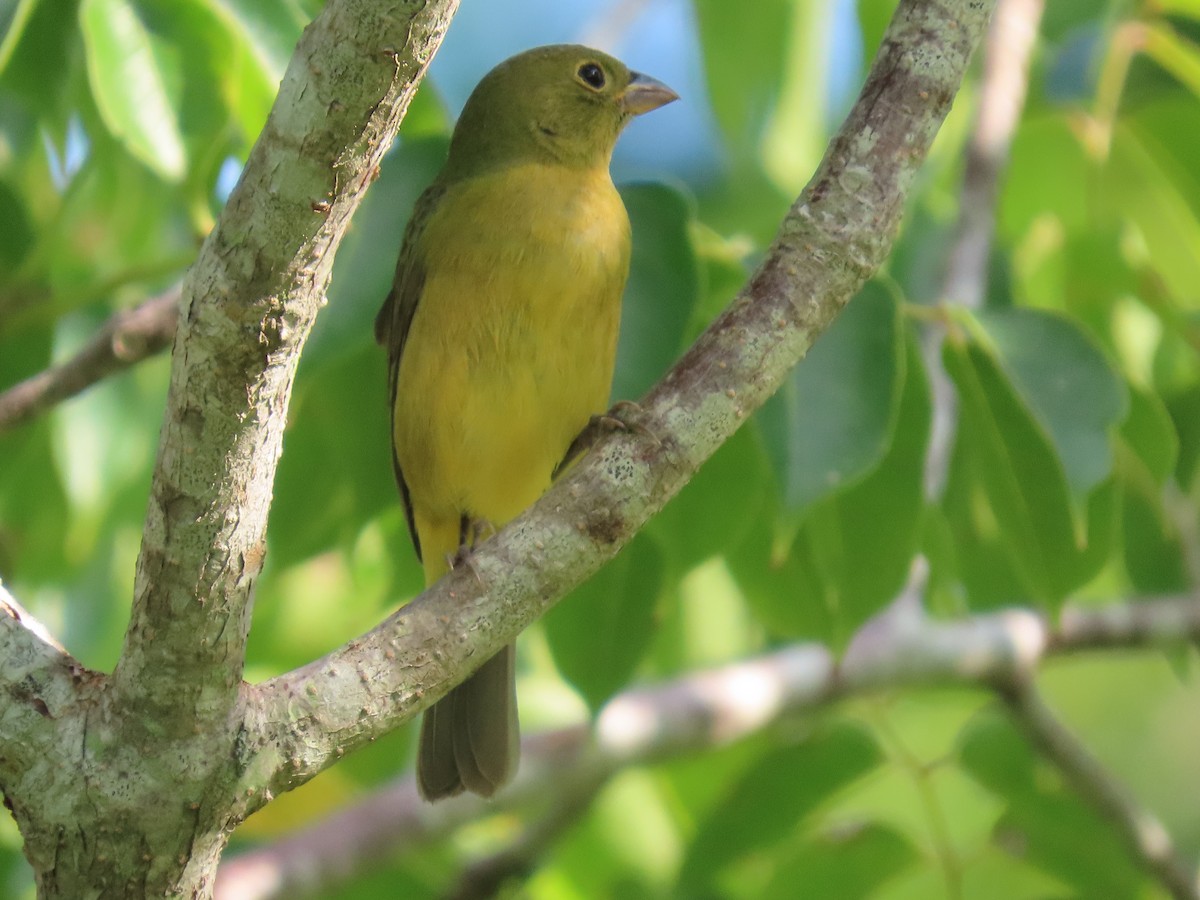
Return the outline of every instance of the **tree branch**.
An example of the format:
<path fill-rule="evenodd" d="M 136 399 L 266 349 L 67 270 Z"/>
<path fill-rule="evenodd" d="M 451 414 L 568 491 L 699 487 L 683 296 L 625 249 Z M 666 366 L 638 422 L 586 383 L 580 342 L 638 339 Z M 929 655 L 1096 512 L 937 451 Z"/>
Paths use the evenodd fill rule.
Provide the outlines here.
<path fill-rule="evenodd" d="M 253 586 L 262 564 L 267 513 L 297 359 L 323 298 L 337 247 L 457 6 L 457 0 L 330 0 L 301 36 L 266 125 L 220 218 L 183 282 L 169 390 L 138 563 L 130 622 L 117 666 L 110 678 L 81 673 L 68 693 L 66 677 L 53 682 L 61 692 L 43 700 L 51 715 L 31 718 L 29 702 L 4 708 L 32 732 L 41 719 L 28 765 L 10 765 L 6 742 L 0 783 L 25 840 L 25 852 L 39 878 L 39 894 L 74 897 L 103 884 L 110 893 L 204 896 L 238 810 L 231 810 L 237 785 L 240 685 Z"/>
<path fill-rule="evenodd" d="M 1101 649 L 1162 647 L 1200 640 L 1200 601 L 1182 596 L 1147 599 L 1120 605 L 1068 608 L 1057 627 L 1025 609 L 1014 609 L 948 622 L 931 619 L 903 598 L 861 631 L 838 665 L 829 649 L 815 644 L 795 645 L 753 660 L 691 674 L 666 684 L 630 690 L 614 698 L 601 712 L 593 729 L 577 726 L 532 736 L 523 741 L 521 768 L 514 783 L 492 802 L 465 795 L 434 806 L 421 801 L 410 775 L 361 802 L 281 840 L 229 860 L 219 869 L 218 900 L 265 900 L 272 897 L 294 897 L 362 870 L 370 861 L 439 841 L 462 825 L 492 814 L 522 809 L 547 796 L 576 796 L 581 787 L 598 791 L 607 778 L 623 768 L 711 750 L 836 702 L 913 685 L 966 685 L 1012 693 L 1014 685 L 1026 683 L 1036 668 L 1048 658 Z"/>
<path fill-rule="evenodd" d="M 1011 715 L 1029 743 L 1058 768 L 1074 791 L 1102 817 L 1110 823 L 1136 862 L 1177 900 L 1197 900 L 1200 896 L 1200 879 L 1196 870 L 1180 857 L 1169 834 L 1158 819 L 1140 806 L 1056 717 L 1044 702 L 1031 681 L 1021 681 L 1001 693 Z"/>
<path fill-rule="evenodd" d="M 175 721 L 191 730 L 197 717 L 226 725 L 229 709 L 236 703 L 253 587 L 265 554 L 263 538 L 289 397 L 299 353 L 322 302 L 337 246 L 391 139 L 457 5 L 456 0 L 342 0 L 330 3 L 304 33 L 282 81 L 277 101 L 217 224 L 185 279 L 167 403 L 136 577 L 131 621 L 113 680 L 115 696 L 161 723 Z"/>
<path fill-rule="evenodd" d="M 76 395 L 102 379 L 161 351 L 168 347 L 175 334 L 181 286 L 177 284 L 158 296 L 146 301 L 133 309 L 117 312 L 81 350 L 68 360 L 29 378 L 0 393 L 0 434 L 35 417 L 57 403 Z"/>
<path fill-rule="evenodd" d="M 97 678 L 71 657 L 42 624 L 29 614 L 0 583 L 0 692 L 0 732 L 5 736 L 0 755 L 0 787 L 5 786 L 16 773 L 27 771 L 36 761 L 60 750 L 55 744 L 61 733 L 46 724 L 60 716 L 77 702 L 80 682 Z"/>
<path fill-rule="evenodd" d="M 860 97 L 809 185 L 791 208 L 761 267 L 729 307 L 642 402 L 642 429 L 616 436 L 595 448 L 531 510 L 474 551 L 472 571 L 455 571 L 374 630 L 308 666 L 245 691 L 247 710 L 243 765 L 269 777 L 269 789 L 275 793 L 306 780 L 340 756 L 419 713 L 612 557 L 778 386 L 816 338 L 887 255 L 895 237 L 909 187 L 956 92 L 973 49 L 986 24 L 991 4 L 982 0 L 905 0 L 896 12 Z"/>

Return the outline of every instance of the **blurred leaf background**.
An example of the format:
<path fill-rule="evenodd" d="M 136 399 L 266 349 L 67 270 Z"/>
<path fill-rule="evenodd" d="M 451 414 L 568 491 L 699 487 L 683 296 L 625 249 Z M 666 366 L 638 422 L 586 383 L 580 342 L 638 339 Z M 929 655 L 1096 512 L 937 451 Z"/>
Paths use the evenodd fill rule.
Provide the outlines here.
<path fill-rule="evenodd" d="M 521 639 L 520 694 L 527 732 L 578 721 L 622 688 L 806 639 L 839 647 L 898 592 L 916 553 L 931 560 L 930 608 L 947 616 L 1025 604 L 1054 615 L 1066 601 L 1096 604 L 1196 589 L 1200 572 L 1200 5 L 1189 0 L 1048 2 L 999 210 L 985 308 L 969 312 L 941 293 L 977 82 L 966 84 L 919 181 L 897 251 L 774 398 L 610 566 Z M 889 0 L 765 0 L 750 6 L 707 0 L 526 1 L 497 6 L 467 0 L 338 256 L 330 298 L 304 355 L 293 399 L 253 623 L 248 678 L 261 679 L 306 662 L 370 627 L 421 585 L 388 465 L 384 362 L 370 335 L 412 201 L 440 166 L 456 111 L 487 68 L 529 45 L 570 40 L 598 44 L 675 87 L 685 100 L 630 126 L 613 165 L 634 224 L 635 248 L 614 396 L 638 398 L 732 296 L 753 268 L 855 93 L 895 4 Z M 849 703 L 815 719 L 714 752 L 620 775 L 549 853 L 523 890 L 532 898 L 669 897 L 857 897 L 1159 897 L 1100 822 L 1024 744 L 984 691 L 920 690 Z M 319 0 L 2 0 L 0 33 L 0 388 L 70 355 L 109 316 L 173 285 L 196 254 L 264 121 L 289 54 Z M 0 435 L 0 578 L 89 667 L 112 668 L 123 632 L 169 366 L 165 356 L 111 379 L 32 424 Z M 1186 856 L 1200 856 L 1200 677 L 1193 651 L 1108 654 L 1053 662 L 1040 686 L 1090 747 L 1167 825 Z M 409 766 L 413 734 L 405 729 L 275 802 L 240 830 L 233 849 L 283 833 L 352 801 Z M 439 896 L 466 856 L 493 846 L 516 826 L 501 820 L 389 862 L 328 896 Z M 950 326 L 941 357 L 959 398 L 960 416 L 943 497 L 926 503 L 921 485 L 934 400 L 917 342 L 933 307 L 945 300 Z M 0 821 L 0 896 L 33 896 L 15 825 Z"/>

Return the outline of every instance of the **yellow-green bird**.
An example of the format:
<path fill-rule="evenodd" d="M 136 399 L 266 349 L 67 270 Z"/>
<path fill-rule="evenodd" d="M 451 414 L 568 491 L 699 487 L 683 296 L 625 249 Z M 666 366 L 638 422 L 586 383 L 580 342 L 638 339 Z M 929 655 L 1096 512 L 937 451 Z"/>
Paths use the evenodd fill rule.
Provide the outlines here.
<path fill-rule="evenodd" d="M 575 437 L 609 402 L 622 296 L 630 259 L 630 224 L 608 170 L 615 142 L 629 119 L 678 99 L 671 89 L 600 52 L 576 44 L 535 48 L 504 61 L 484 77 L 471 95 L 453 132 L 446 164 L 419 200 L 405 233 L 393 285 L 376 320 L 376 338 L 388 348 L 394 465 L 412 536 L 429 585 L 442 576 L 461 549 L 516 516 L 542 494 Z M 508 646 L 424 714 L 417 768 L 419 790 L 429 801 L 468 790 L 489 797 L 515 772 L 519 751 L 513 647 Z"/>

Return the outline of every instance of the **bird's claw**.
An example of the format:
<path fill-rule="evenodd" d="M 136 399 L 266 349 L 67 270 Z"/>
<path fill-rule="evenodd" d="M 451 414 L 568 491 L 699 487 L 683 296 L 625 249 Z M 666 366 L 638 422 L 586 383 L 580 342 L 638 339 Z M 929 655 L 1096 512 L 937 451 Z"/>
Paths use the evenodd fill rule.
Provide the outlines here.
<path fill-rule="evenodd" d="M 588 422 L 572 442 L 562 460 L 555 469 L 552 477 L 556 478 L 604 436 L 615 431 L 621 431 L 647 438 L 657 446 L 661 446 L 661 440 L 648 428 L 638 420 L 644 416 L 644 409 L 634 401 L 620 400 L 615 403 L 608 412 L 592 416 Z"/>
<path fill-rule="evenodd" d="M 460 540 L 458 550 L 453 554 L 448 554 L 446 559 L 448 567 L 452 570 L 462 566 L 468 567 L 481 585 L 483 580 L 480 572 L 474 561 L 474 548 L 480 542 L 488 539 L 498 533 L 496 528 L 489 520 L 464 516 L 460 525 Z"/>

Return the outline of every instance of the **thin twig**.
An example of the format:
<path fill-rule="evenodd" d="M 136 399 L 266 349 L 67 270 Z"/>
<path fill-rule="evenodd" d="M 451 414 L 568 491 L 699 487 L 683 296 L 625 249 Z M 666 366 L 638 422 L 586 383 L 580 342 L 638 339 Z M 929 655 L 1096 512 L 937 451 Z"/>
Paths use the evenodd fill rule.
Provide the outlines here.
<path fill-rule="evenodd" d="M 0 393 L 0 433 L 28 421 L 58 403 L 81 392 L 101 380 L 167 348 L 173 339 L 176 326 L 181 285 L 176 284 L 163 293 L 131 309 L 115 313 L 86 345 L 71 358 L 31 377 Z"/>
<path fill-rule="evenodd" d="M 1140 866 L 1178 900 L 1197 900 L 1200 896 L 1200 886 L 1195 869 L 1187 865 L 1178 853 L 1168 832 L 1158 819 L 1138 804 L 1074 735 L 1058 719 L 1045 703 L 1031 682 L 1019 681 L 1001 694 L 1014 720 L 1027 739 L 1041 754 L 1055 765 L 1076 793 L 1110 823 Z"/>

